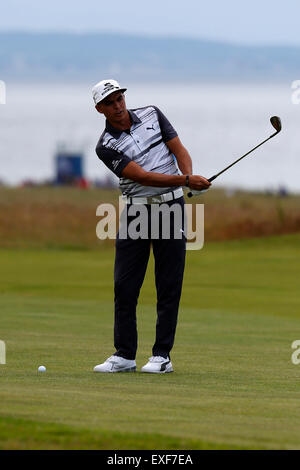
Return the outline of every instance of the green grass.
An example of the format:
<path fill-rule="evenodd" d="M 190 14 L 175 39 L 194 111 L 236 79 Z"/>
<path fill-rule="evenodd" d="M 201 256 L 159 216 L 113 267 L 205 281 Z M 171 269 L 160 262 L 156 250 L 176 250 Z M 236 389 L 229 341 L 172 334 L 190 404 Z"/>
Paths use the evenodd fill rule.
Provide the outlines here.
<path fill-rule="evenodd" d="M 7 365 L 0 365 L 0 449 L 273 449 L 300 449 L 299 423 L 300 417 L 300 367 L 291 363 L 291 343 L 300 337 L 300 297 L 299 292 L 300 234 L 276 237 L 206 244 L 203 250 L 188 252 L 182 300 L 175 345 L 172 356 L 175 373 L 163 375 L 129 374 L 93 374 L 92 367 L 112 353 L 113 289 L 113 250 L 0 250 L 0 309 L 1 321 L 0 338 L 7 343 Z M 155 290 L 151 257 L 138 308 L 139 344 L 137 363 L 141 367 L 150 355 L 155 331 Z M 37 367 L 42 364 L 47 366 L 46 374 L 37 374 Z"/>

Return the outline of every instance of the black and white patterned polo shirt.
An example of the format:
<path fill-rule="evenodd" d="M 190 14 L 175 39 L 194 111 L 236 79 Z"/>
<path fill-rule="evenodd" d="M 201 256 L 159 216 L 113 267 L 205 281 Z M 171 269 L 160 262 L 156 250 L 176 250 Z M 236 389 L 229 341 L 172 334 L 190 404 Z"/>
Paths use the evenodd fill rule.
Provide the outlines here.
<path fill-rule="evenodd" d="M 131 130 L 121 131 L 115 128 L 106 120 L 106 127 L 99 140 L 96 148 L 96 152 L 98 156 L 110 170 L 120 178 L 119 183 L 123 196 L 136 196 L 147 197 L 165 193 L 176 189 L 176 187 L 159 187 L 145 186 L 126 178 L 122 177 L 122 171 L 130 161 L 134 161 L 146 171 L 172 175 L 177 175 L 179 174 L 175 158 L 166 145 L 167 142 L 177 136 L 177 133 L 165 116 L 156 106 L 148 106 L 146 107 L 129 110 L 132 122 Z"/>

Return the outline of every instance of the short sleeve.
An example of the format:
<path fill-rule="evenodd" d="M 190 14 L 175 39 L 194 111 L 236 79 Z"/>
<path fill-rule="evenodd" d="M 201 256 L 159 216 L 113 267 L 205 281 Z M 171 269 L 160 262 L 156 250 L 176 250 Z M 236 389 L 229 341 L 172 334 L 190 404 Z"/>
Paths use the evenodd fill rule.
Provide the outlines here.
<path fill-rule="evenodd" d="M 162 138 L 165 143 L 174 138 L 178 136 L 177 132 L 176 131 L 172 125 L 163 113 L 162 113 L 160 109 L 155 106 L 154 107 L 157 113 L 160 126 L 161 130 Z"/>
<path fill-rule="evenodd" d="M 120 178 L 122 175 L 122 170 L 127 166 L 131 159 L 125 155 L 116 151 L 105 147 L 100 145 L 96 147 L 96 152 L 99 158 L 114 174 Z"/>

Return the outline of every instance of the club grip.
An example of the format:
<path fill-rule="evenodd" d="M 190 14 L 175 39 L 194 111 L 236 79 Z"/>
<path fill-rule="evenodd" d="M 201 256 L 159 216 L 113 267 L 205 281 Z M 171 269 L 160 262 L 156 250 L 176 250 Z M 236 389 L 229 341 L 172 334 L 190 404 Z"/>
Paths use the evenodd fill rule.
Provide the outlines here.
<path fill-rule="evenodd" d="M 219 175 L 215 175 L 207 179 L 210 183 L 211 182 Z M 187 196 L 190 198 L 194 195 L 192 194 L 194 193 L 190 192 L 186 194 L 188 195 Z"/>

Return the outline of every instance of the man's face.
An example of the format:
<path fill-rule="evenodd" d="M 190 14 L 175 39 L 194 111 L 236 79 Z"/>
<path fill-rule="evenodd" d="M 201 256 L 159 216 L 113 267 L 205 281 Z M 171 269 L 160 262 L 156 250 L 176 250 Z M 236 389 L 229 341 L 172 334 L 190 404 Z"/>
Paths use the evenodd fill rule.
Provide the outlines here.
<path fill-rule="evenodd" d="M 111 123 L 121 121 L 126 117 L 126 111 L 127 113 L 125 99 L 123 93 L 119 91 L 115 91 L 97 105 L 96 104 L 96 108 L 98 112 L 104 114 L 108 121 L 113 122 Z"/>

